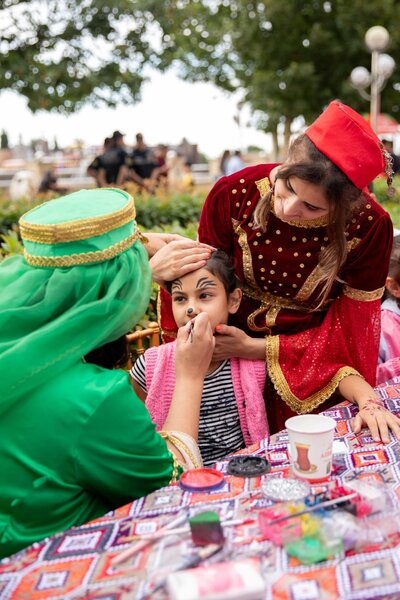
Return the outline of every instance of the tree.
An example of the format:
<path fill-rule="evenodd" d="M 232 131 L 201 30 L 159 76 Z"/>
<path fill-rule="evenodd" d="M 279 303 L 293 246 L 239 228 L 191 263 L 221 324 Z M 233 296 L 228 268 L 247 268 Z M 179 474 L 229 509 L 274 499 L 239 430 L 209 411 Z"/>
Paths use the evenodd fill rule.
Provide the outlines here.
<path fill-rule="evenodd" d="M 179 62 L 182 76 L 191 81 L 211 81 L 227 91 L 242 90 L 244 98 L 251 106 L 257 118 L 258 126 L 264 131 L 273 133 L 276 153 L 278 153 L 278 125 L 283 124 L 287 144 L 295 122 L 301 116 L 305 122 L 311 122 L 332 99 L 339 98 L 360 110 L 369 112 L 366 103 L 351 86 L 349 79 L 350 72 L 357 65 L 370 66 L 370 56 L 364 45 L 364 36 L 367 29 L 376 24 L 385 25 L 391 34 L 392 42 L 389 52 L 396 59 L 400 59 L 400 4 L 394 0 L 371 0 L 367 3 L 362 0 L 309 1 L 299 0 L 236 0 L 224 1 L 200 0 L 196 2 L 185 0 L 171 0 L 170 21 L 168 25 L 169 47 L 164 50 L 164 59 L 169 63 L 172 53 Z M 396 73 L 388 84 L 383 97 L 382 108 L 393 115 L 400 114 L 400 97 L 393 84 L 396 80 Z"/>
<path fill-rule="evenodd" d="M 0 34 L 1 62 L 0 71 L 3 89 L 11 89 L 27 97 L 29 108 L 33 111 L 43 109 L 69 113 L 79 108 L 86 102 L 96 105 L 103 104 L 114 106 L 119 102 L 129 103 L 138 98 L 141 85 L 144 79 L 143 70 L 147 64 L 159 65 L 158 54 L 164 44 L 157 42 L 160 38 L 156 16 L 164 10 L 165 2 L 156 0 L 120 0 L 113 2 L 102 0 L 4 0 L 0 5 Z"/>

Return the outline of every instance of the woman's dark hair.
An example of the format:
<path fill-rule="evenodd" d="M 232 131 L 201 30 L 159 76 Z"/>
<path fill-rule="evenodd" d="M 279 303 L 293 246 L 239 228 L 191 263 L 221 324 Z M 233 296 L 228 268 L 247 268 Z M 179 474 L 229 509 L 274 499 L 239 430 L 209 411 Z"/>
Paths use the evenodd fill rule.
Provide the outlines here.
<path fill-rule="evenodd" d="M 235 274 L 235 268 L 232 259 L 223 251 L 218 249 L 218 250 L 213 251 L 203 268 L 204 268 L 211 273 L 221 281 L 224 287 L 227 297 L 239 286 L 239 282 Z M 171 294 L 171 291 L 173 281 L 166 282 L 166 287 Z"/>
<path fill-rule="evenodd" d="M 293 176 L 320 187 L 329 204 L 327 231 L 329 243 L 320 253 L 319 265 L 321 276 L 318 283 L 323 285 L 321 292 L 319 306 L 326 300 L 330 290 L 347 256 L 347 246 L 345 234 L 345 229 L 356 203 L 361 198 L 362 192 L 348 178 L 344 173 L 321 152 L 315 146 L 304 133 L 291 144 L 287 161 L 279 169 L 275 179 L 282 179 L 286 181 Z M 257 204 L 254 214 L 254 222 L 255 226 L 265 231 L 271 206 L 272 188 Z"/>
<path fill-rule="evenodd" d="M 103 368 L 112 369 L 122 367 L 128 362 L 129 356 L 128 342 L 125 334 L 119 338 L 93 350 L 86 354 L 84 358 L 87 363 L 95 364 Z"/>

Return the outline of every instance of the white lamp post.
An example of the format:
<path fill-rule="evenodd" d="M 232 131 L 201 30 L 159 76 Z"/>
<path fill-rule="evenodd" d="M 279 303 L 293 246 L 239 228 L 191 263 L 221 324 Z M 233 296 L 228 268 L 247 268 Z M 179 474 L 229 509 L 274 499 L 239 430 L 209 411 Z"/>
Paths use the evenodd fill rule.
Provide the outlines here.
<path fill-rule="evenodd" d="M 387 47 L 390 40 L 389 32 L 383 26 L 376 26 L 369 28 L 365 35 L 365 42 L 371 54 L 371 73 L 364 67 L 357 67 L 352 70 L 350 77 L 352 85 L 359 91 L 362 96 L 370 101 L 370 113 L 371 125 L 375 132 L 377 132 L 377 121 L 380 110 L 380 93 L 386 82 L 393 72 L 395 67 L 395 60 L 389 55 L 381 52 Z M 365 91 L 370 85 L 370 95 Z"/>

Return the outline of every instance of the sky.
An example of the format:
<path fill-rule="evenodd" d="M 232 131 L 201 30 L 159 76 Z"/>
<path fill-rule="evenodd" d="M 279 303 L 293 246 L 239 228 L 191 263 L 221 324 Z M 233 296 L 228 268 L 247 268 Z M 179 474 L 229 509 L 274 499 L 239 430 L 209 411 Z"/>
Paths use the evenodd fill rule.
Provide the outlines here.
<path fill-rule="evenodd" d="M 101 145 L 104 138 L 117 129 L 126 134 L 125 143 L 133 146 L 135 134 L 141 131 L 148 146 L 163 143 L 173 145 L 178 144 L 184 136 L 191 143 L 197 144 L 199 151 L 204 153 L 209 159 L 221 155 L 224 149 L 244 149 L 249 145 L 256 145 L 268 153 L 271 149 L 270 136 L 259 131 L 253 126 L 249 126 L 251 117 L 249 107 L 243 107 L 240 114 L 240 128 L 233 118 L 239 113 L 237 106 L 239 98 L 226 93 L 209 83 L 191 83 L 182 81 L 172 71 L 164 74 L 156 72 L 151 75 L 151 80 L 143 85 L 141 101 L 132 106 L 122 105 L 114 109 L 95 109 L 88 105 L 68 117 L 42 111 L 34 114 L 27 108 L 27 101 L 21 96 L 9 91 L 3 91 L 0 95 L 0 129 L 6 130 L 11 146 L 17 144 L 21 135 L 23 143 L 29 144 L 30 140 L 44 137 L 52 145 L 55 137 L 60 147 L 74 144 L 75 139 L 81 139 L 88 145 Z"/>

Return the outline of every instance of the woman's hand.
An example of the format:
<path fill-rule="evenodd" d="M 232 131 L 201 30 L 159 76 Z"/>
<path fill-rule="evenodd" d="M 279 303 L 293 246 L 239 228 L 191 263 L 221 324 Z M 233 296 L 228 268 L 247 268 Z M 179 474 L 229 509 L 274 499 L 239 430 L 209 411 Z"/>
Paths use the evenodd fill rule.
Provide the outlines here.
<path fill-rule="evenodd" d="M 371 397 L 359 405 L 359 411 L 352 421 L 352 428 L 355 433 L 359 433 L 365 425 L 369 428 L 374 441 L 388 443 L 390 442 L 389 428 L 395 437 L 400 441 L 400 419 L 394 415 L 384 407 L 383 403 L 378 397 Z"/>
<path fill-rule="evenodd" d="M 214 346 L 214 339 L 208 314 L 202 312 L 186 325 L 178 330 L 175 358 L 176 382 L 173 396 L 169 411 L 163 427 L 166 430 L 174 430 L 187 433 L 197 441 L 200 409 L 204 379 L 211 360 Z M 184 460 L 176 448 L 170 448 L 178 456 L 178 460 Z"/>
<path fill-rule="evenodd" d="M 153 279 L 163 287 L 166 281 L 171 281 L 180 277 L 192 271 L 200 268 L 204 266 L 209 258 L 213 249 L 209 246 L 180 236 L 177 236 L 169 241 L 158 240 L 157 243 L 162 244 L 150 260 L 150 265 L 153 275 Z M 156 246 L 151 237 L 152 248 Z"/>
<path fill-rule="evenodd" d="M 148 242 L 144 244 L 150 258 L 152 258 L 156 252 L 163 248 L 167 244 L 173 241 L 186 240 L 184 237 L 177 234 L 159 233 L 146 232 L 142 234 L 147 238 Z"/>
<path fill-rule="evenodd" d="M 178 330 L 175 360 L 177 381 L 182 377 L 188 380 L 204 379 L 212 358 L 215 342 L 208 313 L 201 313 L 192 320 Z"/>
<path fill-rule="evenodd" d="M 265 338 L 253 338 L 249 336 L 242 330 L 233 326 L 223 325 L 217 325 L 215 339 L 215 348 L 213 356 L 213 361 L 217 361 L 224 360 L 228 358 L 237 357 L 251 359 L 265 359 Z"/>
<path fill-rule="evenodd" d="M 374 440 L 378 442 L 382 441 L 387 444 L 390 440 L 388 430 L 391 429 L 395 437 L 400 440 L 400 419 L 398 418 L 385 408 L 383 403 L 379 398 L 373 388 L 359 375 L 352 374 L 345 377 L 340 381 L 338 388 L 343 397 L 357 405 L 359 409 L 359 413 L 352 420 L 352 428 L 355 433 L 359 433 L 364 426 L 368 427 Z"/>

